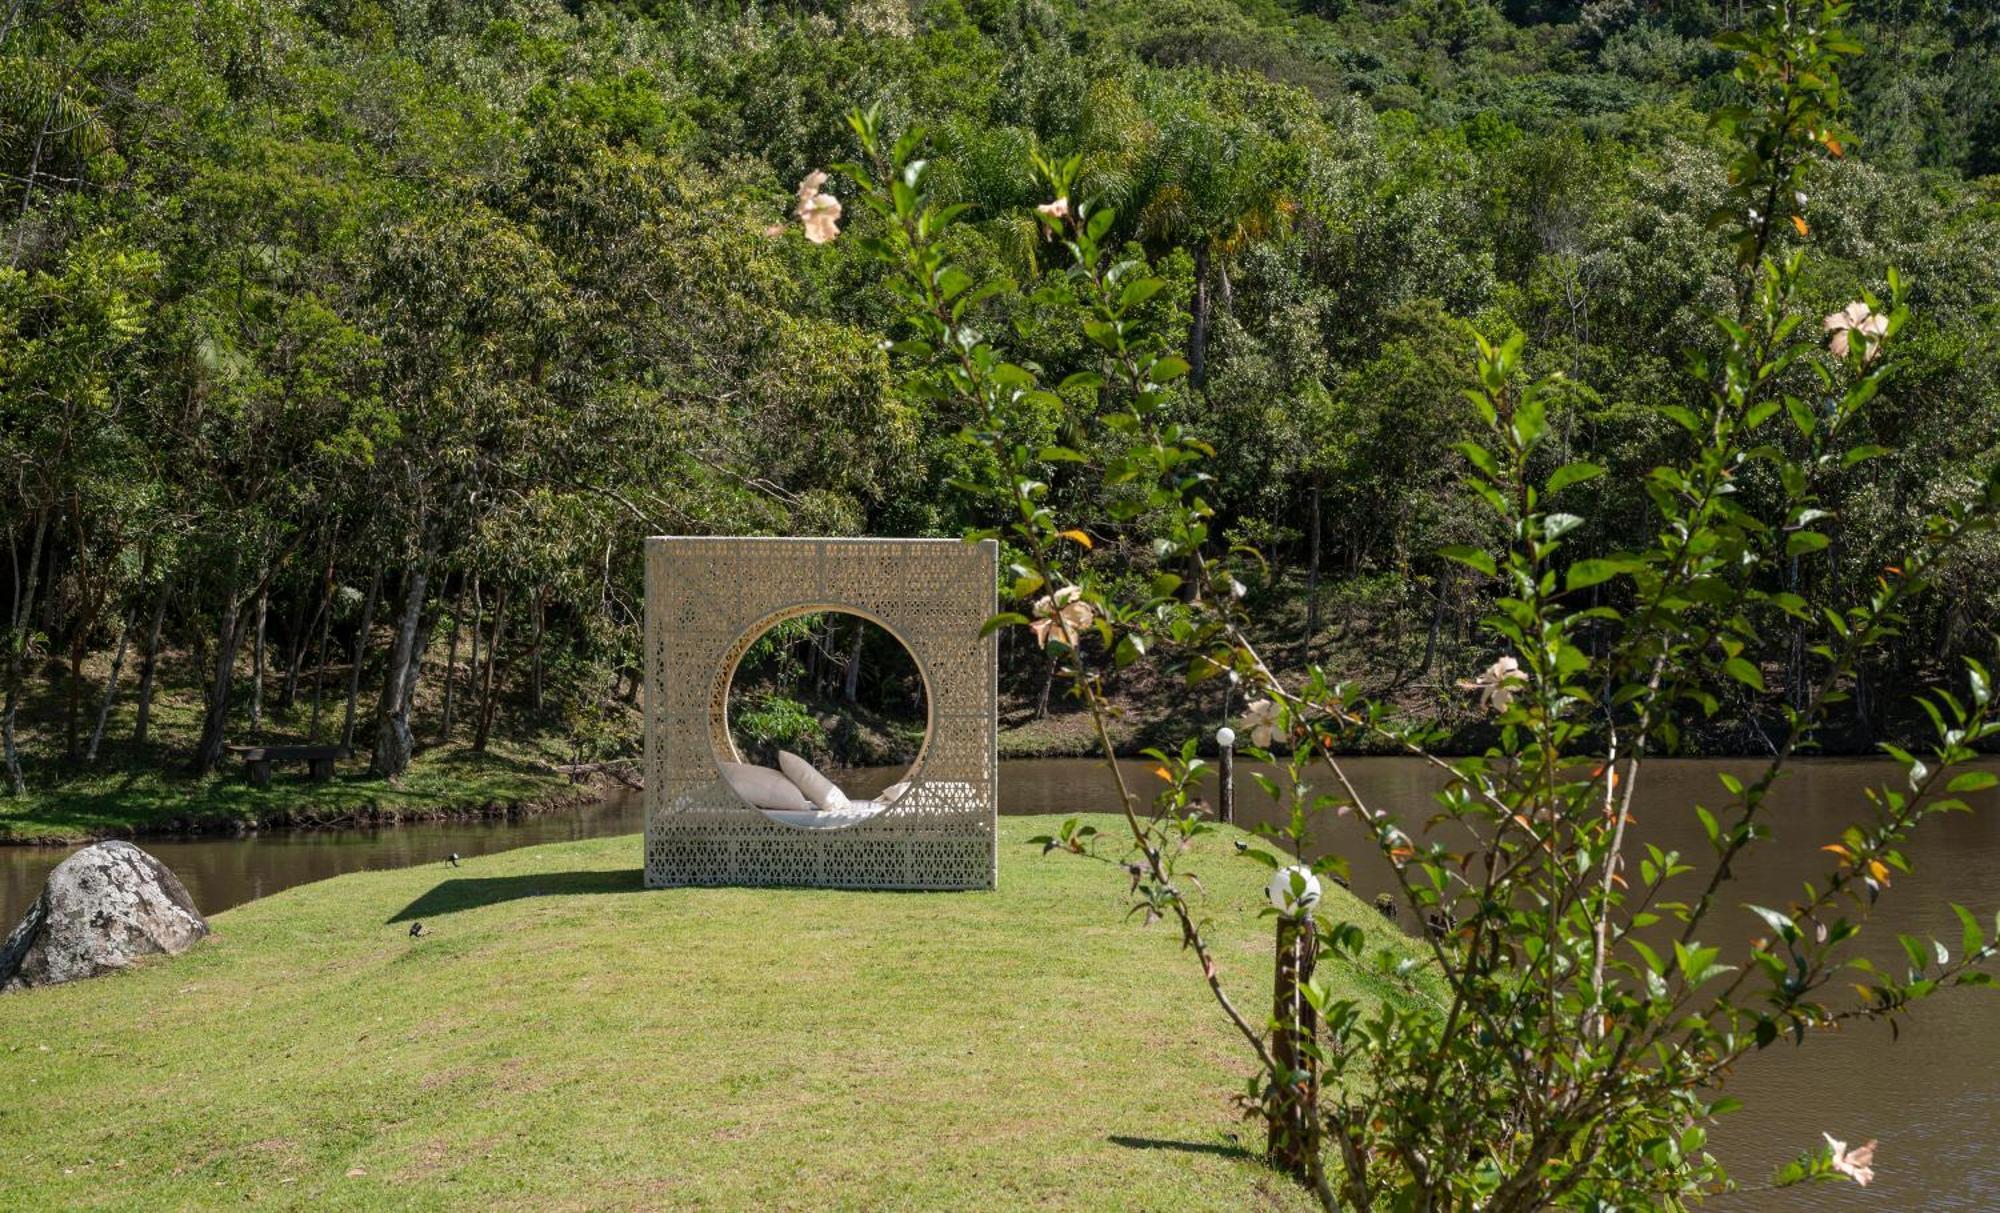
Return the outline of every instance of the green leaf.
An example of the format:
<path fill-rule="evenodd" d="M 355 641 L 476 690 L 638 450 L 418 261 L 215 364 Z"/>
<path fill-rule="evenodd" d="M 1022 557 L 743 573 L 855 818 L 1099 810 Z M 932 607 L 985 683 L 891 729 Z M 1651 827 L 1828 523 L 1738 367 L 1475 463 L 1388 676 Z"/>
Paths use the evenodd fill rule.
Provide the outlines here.
<path fill-rule="evenodd" d="M 1984 945 L 1984 936 L 1976 917 L 1963 905 L 1952 903 L 1950 907 L 1961 923 L 1962 929 L 1961 941 L 1963 953 L 1969 956 L 1981 950 Z"/>
<path fill-rule="evenodd" d="M 1732 657 L 1725 662 L 1724 669 L 1727 674 L 1738 681 L 1760 692 L 1765 691 L 1766 687 L 1762 674 L 1755 665 L 1742 657 Z"/>
<path fill-rule="evenodd" d="M 1780 938 L 1789 943 L 1795 941 L 1799 934 L 1797 925 L 1785 914 L 1769 908 L 1752 904 L 1745 907 L 1764 920 Z"/>
<path fill-rule="evenodd" d="M 979 635 L 982 639 L 999 629 L 1010 626 L 1025 625 L 1030 622 L 1027 616 L 1014 612 L 1001 612 L 990 617 L 982 624 Z"/>
<path fill-rule="evenodd" d="M 1485 550 L 1467 545 L 1449 545 L 1438 550 L 1440 555 L 1490 576 L 1497 575 L 1497 567 L 1493 556 Z"/>
<path fill-rule="evenodd" d="M 1947 787 L 1947 794 L 1958 794 L 1982 791 L 1989 789 L 2000 783 L 2000 776 L 1989 770 L 1966 770 L 1953 777 Z"/>
<path fill-rule="evenodd" d="M 1566 575 L 1566 587 L 1572 592 L 1599 584 L 1617 576 L 1631 573 L 1641 567 L 1638 562 L 1624 559 L 1592 558 L 1577 561 L 1571 565 Z"/>
<path fill-rule="evenodd" d="M 1786 551 L 1787 556 L 1796 556 L 1821 550 L 1827 547 L 1831 540 L 1822 533 L 1810 531 L 1796 531 L 1787 538 Z"/>
<path fill-rule="evenodd" d="M 1594 479 L 1604 474 L 1606 470 L 1602 465 L 1586 462 L 1574 462 L 1559 468 L 1550 478 L 1546 487 L 1546 492 L 1552 495 L 1568 487 Z"/>
<path fill-rule="evenodd" d="M 1149 299 L 1165 286 L 1164 280 L 1148 276 L 1135 279 L 1128 283 L 1120 293 L 1118 305 L 1121 309 L 1133 307 Z"/>

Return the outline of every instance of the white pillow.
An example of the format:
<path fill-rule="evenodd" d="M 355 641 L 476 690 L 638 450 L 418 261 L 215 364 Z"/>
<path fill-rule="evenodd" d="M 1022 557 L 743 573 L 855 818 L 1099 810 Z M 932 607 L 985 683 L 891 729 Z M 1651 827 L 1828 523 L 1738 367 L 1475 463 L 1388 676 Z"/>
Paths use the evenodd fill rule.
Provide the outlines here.
<path fill-rule="evenodd" d="M 888 786 L 879 792 L 873 799 L 878 803 L 884 805 L 892 804 L 909 790 L 910 781 L 904 780 Z"/>
<path fill-rule="evenodd" d="M 849 799 L 842 791 L 808 762 L 797 755 L 786 751 L 779 751 L 779 769 L 813 805 L 823 811 L 841 811 L 850 807 Z"/>
<path fill-rule="evenodd" d="M 804 811 L 812 808 L 796 785 L 779 771 L 744 763 L 720 762 L 719 766 L 723 779 L 738 796 L 751 805 L 760 809 L 784 811 Z"/>

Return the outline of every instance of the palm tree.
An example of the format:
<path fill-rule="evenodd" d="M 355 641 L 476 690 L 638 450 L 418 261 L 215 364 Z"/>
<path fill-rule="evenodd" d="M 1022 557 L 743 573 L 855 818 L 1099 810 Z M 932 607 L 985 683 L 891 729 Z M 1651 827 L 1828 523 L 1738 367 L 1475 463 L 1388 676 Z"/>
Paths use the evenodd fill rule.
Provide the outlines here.
<path fill-rule="evenodd" d="M 1218 286 L 1226 307 L 1230 294 L 1228 264 L 1245 248 L 1273 232 L 1284 209 L 1283 184 L 1268 135 L 1247 120 L 1221 118 L 1204 105 L 1174 114 L 1163 123 L 1142 162 L 1135 192 L 1143 199 L 1133 212 L 1135 233 L 1151 250 L 1187 246 L 1195 262 L 1188 354 L 1191 382 L 1199 388 L 1206 379 L 1206 350 L 1212 314 L 1212 291 Z"/>

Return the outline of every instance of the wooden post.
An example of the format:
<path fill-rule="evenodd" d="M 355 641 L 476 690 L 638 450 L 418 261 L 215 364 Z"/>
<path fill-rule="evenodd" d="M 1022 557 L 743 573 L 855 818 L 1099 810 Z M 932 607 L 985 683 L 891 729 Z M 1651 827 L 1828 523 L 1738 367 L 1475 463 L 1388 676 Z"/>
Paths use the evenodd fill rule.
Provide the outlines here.
<path fill-rule="evenodd" d="M 1277 927 L 1272 1056 L 1283 1075 L 1293 1077 L 1275 1093 L 1268 1117 L 1267 1157 L 1274 1168 L 1304 1180 L 1318 1144 L 1313 1138 L 1308 1110 L 1316 1103 L 1319 1090 L 1319 1066 L 1307 1047 L 1316 1037 L 1317 1015 L 1300 991 L 1312 978 L 1316 957 L 1316 929 L 1310 915 L 1297 918 L 1280 916 Z"/>

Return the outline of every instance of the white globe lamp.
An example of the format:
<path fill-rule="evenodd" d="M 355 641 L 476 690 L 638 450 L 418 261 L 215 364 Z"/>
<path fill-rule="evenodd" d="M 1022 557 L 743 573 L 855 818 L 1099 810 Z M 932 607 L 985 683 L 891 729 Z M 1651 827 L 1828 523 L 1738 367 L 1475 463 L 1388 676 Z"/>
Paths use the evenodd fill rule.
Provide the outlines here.
<path fill-rule="evenodd" d="M 1295 918 L 1307 917 L 1316 909 L 1321 897 L 1321 886 L 1316 876 L 1304 866 L 1293 865 L 1278 869 L 1273 875 L 1267 887 L 1267 896 L 1271 904 L 1284 916 Z"/>

